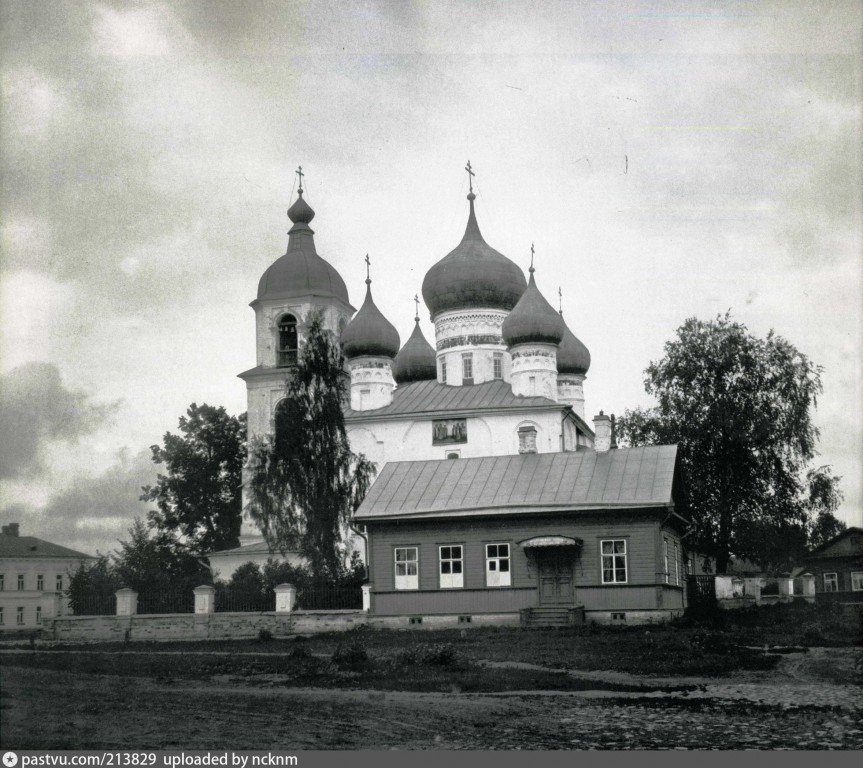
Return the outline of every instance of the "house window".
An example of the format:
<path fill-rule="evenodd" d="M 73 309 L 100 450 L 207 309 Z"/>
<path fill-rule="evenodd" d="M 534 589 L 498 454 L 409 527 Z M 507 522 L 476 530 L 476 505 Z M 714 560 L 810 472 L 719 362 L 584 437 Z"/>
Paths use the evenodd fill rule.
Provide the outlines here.
<path fill-rule="evenodd" d="M 670 568 L 669 557 L 670 543 L 668 539 L 664 539 L 664 569 L 665 583 L 670 583 Z"/>
<path fill-rule="evenodd" d="M 18 606 L 16 614 L 16 625 L 24 625 L 24 606 Z"/>
<path fill-rule="evenodd" d="M 440 588 L 463 588 L 463 553 L 461 545 L 447 545 L 439 547 L 440 557 Z"/>
<path fill-rule="evenodd" d="M 36 587 L 37 591 L 44 591 L 44 575 L 38 573 L 36 581 Z"/>
<path fill-rule="evenodd" d="M 37 625 L 42 623 L 42 607 L 37 605 L 36 610 L 35 617 Z"/>
<path fill-rule="evenodd" d="M 18 574 L 17 579 L 17 591 L 21 591 L 25 589 L 25 585 L 24 580 L 25 578 L 23 574 Z"/>
<path fill-rule="evenodd" d="M 851 572 L 851 585 L 852 591 L 863 591 L 863 571 L 858 571 L 854 572 Z"/>
<path fill-rule="evenodd" d="M 473 380 L 472 353 L 462 353 L 462 377 L 464 385 L 473 385 Z"/>
<path fill-rule="evenodd" d="M 829 573 L 824 573 L 823 577 L 824 581 L 824 592 L 838 592 L 839 589 L 838 584 L 838 574 L 834 572 Z"/>
<path fill-rule="evenodd" d="M 441 383 L 446 384 L 447 382 L 447 367 L 446 360 L 441 360 Z"/>
<path fill-rule="evenodd" d="M 503 378 L 502 364 L 503 362 L 501 353 L 494 353 L 493 360 L 493 379 L 499 380 Z"/>
<path fill-rule="evenodd" d="M 680 564 L 680 549 L 679 544 L 676 540 L 674 543 L 674 561 L 675 583 L 676 585 L 680 585 L 681 581 Z"/>
<path fill-rule="evenodd" d="M 395 586 L 396 590 L 418 589 L 418 547 L 400 547 L 395 549 Z"/>
<path fill-rule="evenodd" d="M 3 607 L 0 607 L 0 626 L 4 625 L 4 612 Z"/>
<path fill-rule="evenodd" d="M 56 583 L 55 592 L 63 592 L 63 576 L 59 574 L 56 577 Z"/>
<path fill-rule="evenodd" d="M 510 549 L 509 544 L 488 544 L 486 547 L 486 566 L 487 586 L 493 587 L 510 586 L 511 582 L 510 557 Z"/>
<path fill-rule="evenodd" d="M 279 320 L 278 327 L 278 335 L 277 366 L 283 367 L 297 364 L 298 337 L 297 332 L 297 320 L 292 314 L 286 314 Z"/>
<path fill-rule="evenodd" d="M 0 591 L 5 591 L 5 576 L 4 574 L 0 574 Z"/>
<path fill-rule="evenodd" d="M 626 540 L 602 540 L 601 545 L 601 557 L 602 583 L 618 584 L 627 582 Z"/>

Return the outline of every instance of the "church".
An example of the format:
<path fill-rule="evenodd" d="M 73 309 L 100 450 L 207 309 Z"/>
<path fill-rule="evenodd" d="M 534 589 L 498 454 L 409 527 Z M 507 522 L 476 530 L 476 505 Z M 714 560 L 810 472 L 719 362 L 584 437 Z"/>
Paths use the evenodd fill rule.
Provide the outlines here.
<path fill-rule="evenodd" d="M 313 312 L 321 312 L 325 324 L 340 340 L 350 380 L 344 420 L 352 449 L 376 463 L 379 472 L 351 525 L 362 540 L 369 576 L 367 600 L 371 615 L 403 617 L 412 624 L 523 624 L 634 623 L 663 620 L 682 612 L 684 604 L 682 538 L 687 522 L 675 505 L 680 480 L 675 445 L 620 449 L 615 443 L 613 419 L 602 412 L 587 422 L 584 385 L 591 362 L 590 353 L 540 291 L 532 260 L 527 281 L 521 268 L 486 242 L 479 228 L 470 163 L 467 223 L 460 243 L 426 272 L 421 293 L 434 325 L 433 345 L 420 330 L 418 298 L 414 332 L 402 346 L 398 332 L 375 305 L 368 268 L 363 306 L 355 310 L 339 272 L 317 252 L 311 223 L 315 214 L 300 188 L 287 214 L 291 222 L 287 251 L 262 274 L 252 306 L 256 319 L 256 366 L 240 374 L 247 387 L 249 439 L 272 433 L 285 381 L 302 348 L 304 321 Z M 211 554 L 211 564 L 225 579 L 243 562 L 265 563 L 270 554 L 253 522 L 245 512 L 239 549 Z"/>

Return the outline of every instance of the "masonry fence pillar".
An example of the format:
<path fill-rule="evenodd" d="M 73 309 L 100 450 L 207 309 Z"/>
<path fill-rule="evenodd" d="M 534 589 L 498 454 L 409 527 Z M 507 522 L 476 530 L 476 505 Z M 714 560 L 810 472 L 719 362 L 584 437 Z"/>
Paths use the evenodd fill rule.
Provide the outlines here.
<path fill-rule="evenodd" d="M 815 576 L 811 574 L 807 573 L 801 576 L 803 588 L 803 595 L 807 601 L 812 602 L 815 600 Z"/>
<path fill-rule="evenodd" d="M 296 599 L 296 587 L 291 584 L 279 584 L 274 589 L 276 596 L 276 613 L 292 613 Z"/>
<path fill-rule="evenodd" d="M 362 590 L 362 610 L 367 613 L 370 612 L 371 604 L 371 600 L 372 584 L 363 584 L 361 588 Z"/>
<path fill-rule="evenodd" d="M 215 609 L 215 588 L 210 585 L 201 585 L 193 589 L 194 597 L 194 614 L 207 614 L 214 613 Z"/>
<path fill-rule="evenodd" d="M 794 596 L 794 579 L 791 578 L 782 577 L 778 579 L 778 583 L 780 599 L 784 601 L 792 600 Z"/>
<path fill-rule="evenodd" d="M 116 616 L 132 616 L 137 614 L 137 607 L 138 593 L 130 588 L 122 588 L 116 592 Z"/>

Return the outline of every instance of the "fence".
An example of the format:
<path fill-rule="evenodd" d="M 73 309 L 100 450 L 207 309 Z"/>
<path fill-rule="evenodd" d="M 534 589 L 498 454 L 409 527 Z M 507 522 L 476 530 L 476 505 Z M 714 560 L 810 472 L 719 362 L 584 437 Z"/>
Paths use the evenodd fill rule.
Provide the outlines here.
<path fill-rule="evenodd" d="M 688 608 L 693 611 L 703 610 L 712 608 L 717 605 L 715 581 L 715 576 L 709 575 L 688 576 L 686 581 L 687 603 Z"/>
<path fill-rule="evenodd" d="M 362 609 L 363 604 L 361 587 L 342 588 L 323 586 L 321 587 L 306 587 L 298 590 L 296 610 L 355 610 Z"/>
<path fill-rule="evenodd" d="M 217 588 L 215 595 L 215 612 L 262 612 L 275 610 L 275 592 L 271 589 L 262 594 L 258 592 L 233 591 L 225 588 Z"/>
<path fill-rule="evenodd" d="M 191 590 L 185 591 L 174 591 L 142 592 L 138 595 L 137 610 L 138 614 L 161 614 L 194 613 L 194 594 Z"/>
<path fill-rule="evenodd" d="M 116 597 L 113 593 L 106 595 L 91 595 L 77 596 L 70 600 L 70 607 L 73 615 L 80 616 L 94 616 L 115 615 L 116 611 Z"/>

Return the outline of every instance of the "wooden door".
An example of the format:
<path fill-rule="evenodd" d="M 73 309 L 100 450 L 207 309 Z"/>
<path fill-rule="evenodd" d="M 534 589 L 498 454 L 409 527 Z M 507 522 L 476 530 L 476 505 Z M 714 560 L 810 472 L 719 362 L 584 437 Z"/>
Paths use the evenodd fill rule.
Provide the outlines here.
<path fill-rule="evenodd" d="M 573 558 L 569 553 L 561 552 L 539 552 L 538 559 L 540 604 L 571 604 L 573 600 L 574 587 L 573 580 Z"/>

